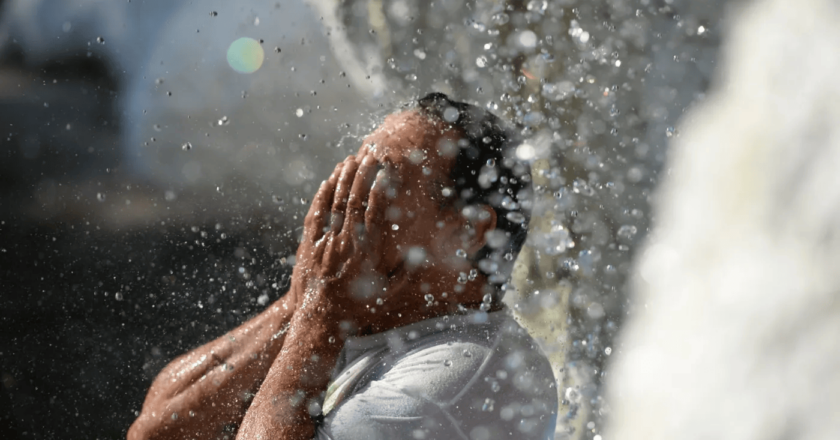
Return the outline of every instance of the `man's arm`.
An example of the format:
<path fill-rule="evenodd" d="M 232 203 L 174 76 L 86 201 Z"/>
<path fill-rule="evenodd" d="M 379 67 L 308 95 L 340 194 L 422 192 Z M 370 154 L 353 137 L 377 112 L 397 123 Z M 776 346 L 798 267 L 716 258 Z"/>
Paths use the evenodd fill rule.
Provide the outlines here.
<path fill-rule="evenodd" d="M 266 378 L 247 413 L 236 439 L 292 439 L 297 440 L 314 438 L 315 426 L 311 417 L 320 414 L 323 391 L 327 388 L 331 372 L 345 341 L 341 327 L 342 316 L 329 308 L 311 303 L 294 316 L 283 348 L 275 360 Z"/>
<path fill-rule="evenodd" d="M 296 265 L 292 282 L 297 288 L 301 298 L 291 322 L 283 349 L 276 358 L 242 422 L 236 439 L 259 439 L 296 440 L 312 438 L 316 431 L 311 416 L 320 414 L 320 402 L 329 382 L 331 371 L 344 344 L 347 332 L 341 330 L 342 321 L 356 325 L 348 307 L 353 308 L 353 300 L 348 301 L 350 284 L 359 277 L 360 262 L 365 260 L 363 249 L 359 246 L 360 234 L 355 225 L 363 225 L 368 232 L 378 232 L 371 223 L 378 223 L 385 206 L 383 186 L 385 178 L 384 174 L 377 179 L 378 187 L 369 191 L 379 196 L 369 200 L 370 219 L 365 223 L 363 202 L 368 202 L 368 192 L 376 167 L 372 156 L 360 164 L 351 156 L 338 165 L 330 178 L 321 185 L 306 216 L 303 238 L 296 256 Z"/>
<path fill-rule="evenodd" d="M 157 376 L 148 393 L 141 414 L 128 431 L 127 440 L 199 438 L 215 438 L 228 429 L 236 430 L 247 410 L 252 397 L 260 388 L 283 345 L 294 314 L 299 305 L 301 296 L 302 265 L 297 265 L 293 272 L 291 289 L 286 295 L 262 313 L 225 335 L 174 360 Z M 305 221 L 305 231 L 318 231 L 329 214 L 329 208 L 323 210 L 311 209 Z M 334 188 L 344 163 L 340 163 L 329 181 Z"/>
<path fill-rule="evenodd" d="M 174 360 L 162 370 L 153 383 L 147 395 L 141 414 L 128 431 L 127 440 L 154 439 L 215 438 L 227 428 L 238 426 L 244 415 L 252 396 L 256 392 L 281 348 L 296 305 L 295 300 L 296 296 L 289 292 L 263 312 L 230 332 Z"/>

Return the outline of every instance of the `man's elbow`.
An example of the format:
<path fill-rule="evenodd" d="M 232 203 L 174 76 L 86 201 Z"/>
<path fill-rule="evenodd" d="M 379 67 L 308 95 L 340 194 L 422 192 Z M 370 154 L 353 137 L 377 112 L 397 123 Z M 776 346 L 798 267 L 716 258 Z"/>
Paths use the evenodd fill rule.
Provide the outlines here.
<path fill-rule="evenodd" d="M 165 397 L 165 390 L 161 390 L 160 375 L 152 385 L 147 395 L 141 412 L 139 416 L 130 427 L 127 434 L 127 440 L 140 440 L 178 438 L 167 434 L 171 432 L 172 424 L 175 420 L 165 417 L 169 403 Z"/>
<path fill-rule="evenodd" d="M 141 414 L 130 427 L 127 434 L 127 440 L 158 440 L 168 438 L 165 434 L 167 430 L 163 429 L 163 425 L 160 420 L 156 420 L 150 415 L 152 414 L 142 413 Z"/>

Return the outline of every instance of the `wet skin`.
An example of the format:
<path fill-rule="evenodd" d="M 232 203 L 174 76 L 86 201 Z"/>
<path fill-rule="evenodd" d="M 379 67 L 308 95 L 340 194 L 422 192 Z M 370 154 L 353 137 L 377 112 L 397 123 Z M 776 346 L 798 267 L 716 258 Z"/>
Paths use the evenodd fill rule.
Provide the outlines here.
<path fill-rule="evenodd" d="M 128 438 L 216 438 L 226 426 L 239 428 L 236 438 L 289 439 L 313 438 L 315 426 L 310 417 L 310 404 L 319 400 L 344 341 L 349 335 L 376 333 L 456 311 L 457 304 L 477 309 L 487 284 L 483 274 L 465 285 L 457 282 L 458 275 L 472 268 L 467 259 L 455 255 L 460 249 L 471 255 L 483 246 L 485 233 L 495 227 L 495 212 L 488 207 L 478 207 L 485 214 L 466 219 L 450 202 L 443 189 L 453 187 L 449 178 L 461 133 L 438 120 L 412 110 L 389 115 L 381 126 L 365 139 L 357 155 L 346 158 L 319 188 L 305 221 L 289 292 L 266 311 L 219 339 L 176 359 L 159 374 L 149 392 L 141 415 L 128 432 Z M 426 294 L 435 296 L 430 305 Z"/>

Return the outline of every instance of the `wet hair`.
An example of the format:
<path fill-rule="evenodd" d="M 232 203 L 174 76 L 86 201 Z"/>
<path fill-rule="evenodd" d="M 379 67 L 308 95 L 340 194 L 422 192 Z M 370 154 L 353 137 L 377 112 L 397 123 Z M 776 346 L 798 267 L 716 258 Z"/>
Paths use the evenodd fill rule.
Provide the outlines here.
<path fill-rule="evenodd" d="M 473 263 L 487 275 L 492 284 L 503 284 L 511 274 L 514 261 L 526 239 L 532 201 L 530 168 L 527 163 L 516 159 L 514 151 L 520 142 L 518 131 L 491 113 L 473 105 L 450 100 L 444 93 L 431 93 L 417 101 L 418 108 L 427 115 L 441 119 L 462 132 L 464 137 L 458 144 L 459 150 L 449 177 L 454 181 L 455 205 L 459 210 L 471 205 L 480 204 L 488 205 L 495 211 L 497 219 L 495 231 L 486 244 L 475 256 Z"/>

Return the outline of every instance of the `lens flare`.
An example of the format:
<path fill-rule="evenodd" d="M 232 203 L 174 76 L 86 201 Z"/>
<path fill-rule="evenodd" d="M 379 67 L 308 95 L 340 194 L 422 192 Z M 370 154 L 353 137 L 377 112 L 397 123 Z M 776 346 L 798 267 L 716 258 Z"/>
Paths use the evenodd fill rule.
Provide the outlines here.
<path fill-rule="evenodd" d="M 262 66 L 264 59 L 264 51 L 260 44 L 257 40 L 248 37 L 244 37 L 236 40 L 231 44 L 227 52 L 227 60 L 230 66 L 237 72 L 249 74 L 255 72 Z"/>

